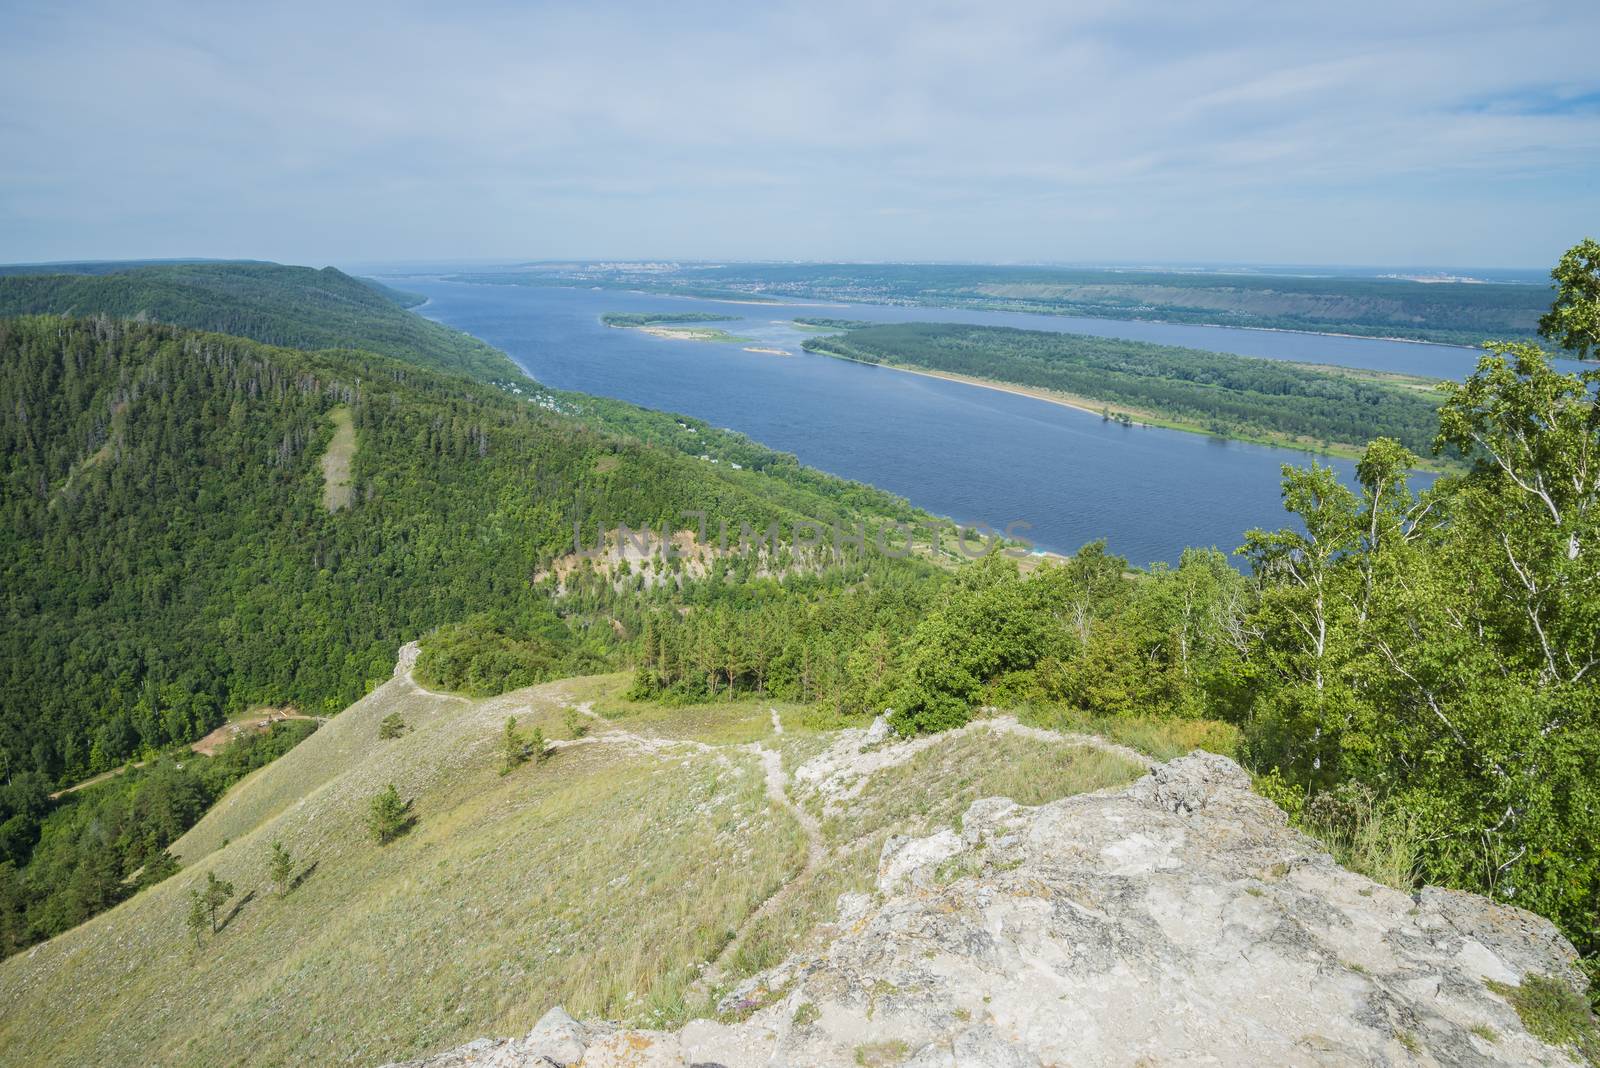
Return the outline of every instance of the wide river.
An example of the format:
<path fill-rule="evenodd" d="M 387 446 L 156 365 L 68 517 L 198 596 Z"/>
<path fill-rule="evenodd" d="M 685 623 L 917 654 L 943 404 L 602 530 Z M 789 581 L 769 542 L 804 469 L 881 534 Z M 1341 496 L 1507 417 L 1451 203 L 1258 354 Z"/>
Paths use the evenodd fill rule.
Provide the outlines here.
<path fill-rule="evenodd" d="M 747 304 L 606 290 L 455 283 L 416 275 L 383 280 L 430 298 L 420 312 L 507 351 L 532 377 L 551 387 L 619 398 L 656 409 L 686 413 L 745 434 L 819 469 L 887 489 L 938 515 L 1000 527 L 1017 520 L 1032 525 L 1027 535 L 1039 548 L 1067 552 L 1100 536 L 1132 562 L 1174 561 L 1186 545 L 1236 549 L 1248 528 L 1286 525 L 1279 495 L 1281 466 L 1310 463 L 1311 454 L 1213 439 L 1207 436 L 1106 422 L 1099 416 L 1022 396 L 804 353 L 789 317 L 807 314 L 879 321 L 962 321 L 1123 337 L 1251 355 L 1458 377 L 1469 374 L 1476 354 L 1461 348 L 1318 335 L 932 308 Z M 603 326 L 600 315 L 609 312 L 712 311 L 738 317 L 723 328 L 793 356 L 748 352 L 740 344 L 681 341 Z M 1353 465 L 1333 460 L 1348 482 Z"/>

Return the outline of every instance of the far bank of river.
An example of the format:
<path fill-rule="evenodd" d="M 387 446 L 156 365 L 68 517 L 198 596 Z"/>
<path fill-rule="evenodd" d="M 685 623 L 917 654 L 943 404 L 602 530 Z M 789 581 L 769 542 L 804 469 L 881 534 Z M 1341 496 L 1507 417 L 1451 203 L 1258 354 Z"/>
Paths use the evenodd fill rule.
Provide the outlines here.
<path fill-rule="evenodd" d="M 727 302 L 606 290 L 465 284 L 412 276 L 402 286 L 431 298 L 425 314 L 507 351 L 533 378 L 551 387 L 613 397 L 661 410 L 682 412 L 740 432 L 822 470 L 889 490 L 936 514 L 1002 529 L 1014 520 L 1028 523 L 1027 537 L 1042 549 L 1068 553 L 1098 537 L 1136 564 L 1175 560 L 1186 545 L 1235 549 L 1251 527 L 1277 527 L 1289 522 L 1279 496 L 1282 466 L 1310 463 L 1309 453 L 1154 427 L 1128 426 L 1104 419 L 1097 404 L 1072 404 L 989 383 L 969 383 L 805 353 L 798 346 L 815 332 L 796 329 L 793 304 L 735 305 Z M 736 318 L 726 328 L 758 346 L 792 351 L 794 359 L 777 359 L 725 344 L 690 344 L 601 325 L 606 312 L 669 313 L 722 311 Z M 851 305 L 844 316 L 873 321 L 970 321 L 1044 329 L 1041 319 L 1065 327 L 1056 317 L 939 309 Z M 1296 355 L 1307 362 L 1352 366 L 1343 343 L 1383 347 L 1384 342 L 1323 338 L 1331 347 L 1306 349 L 1307 335 Z M 1450 354 L 1461 376 L 1469 372 L 1475 357 L 1469 350 L 1391 343 L 1394 348 Z M 1198 347 L 1190 333 L 1226 339 L 1230 332 L 1179 327 L 1184 335 L 1141 339 Z M 1352 481 L 1353 463 L 1332 456 L 1325 461 Z M 1265 332 L 1231 331 L 1260 341 Z"/>

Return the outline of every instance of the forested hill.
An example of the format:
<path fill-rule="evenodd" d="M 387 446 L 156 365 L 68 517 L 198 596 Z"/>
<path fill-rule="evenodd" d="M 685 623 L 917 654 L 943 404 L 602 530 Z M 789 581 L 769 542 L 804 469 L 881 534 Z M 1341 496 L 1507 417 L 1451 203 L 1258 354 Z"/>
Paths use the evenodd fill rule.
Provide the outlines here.
<path fill-rule="evenodd" d="M 27 275 L 100 275 L 122 273 L 138 268 L 204 265 L 271 265 L 270 261 L 204 258 L 153 258 L 149 259 L 70 261 L 60 261 L 0 265 L 0 276 Z"/>
<path fill-rule="evenodd" d="M 350 348 L 379 352 L 428 368 L 468 374 L 493 382 L 521 380 L 525 376 L 503 353 L 474 338 L 405 310 L 418 299 L 335 270 L 262 263 L 229 262 L 153 265 L 105 273 L 20 274 L 0 277 L 0 317 L 33 314 L 104 315 L 120 318 L 142 319 L 245 337 L 268 344 L 305 349 Z"/>
<path fill-rule="evenodd" d="M 0 321 L 0 410 L 4 410 L 0 571 L 5 575 L 0 663 L 0 745 L 12 773 L 32 768 L 58 783 L 114 765 L 149 747 L 191 740 L 218 723 L 222 713 L 258 702 L 292 702 L 314 712 L 339 708 L 391 671 L 397 645 L 443 624 L 486 615 L 544 669 L 571 671 L 600 664 L 620 628 L 613 616 L 562 615 L 527 590 L 531 572 L 572 547 L 573 521 L 641 524 L 697 508 L 731 523 L 846 519 L 870 510 L 914 519 L 919 513 L 887 494 L 796 468 L 791 459 L 731 437 L 729 445 L 768 470 L 739 469 L 601 430 L 505 390 L 358 352 L 306 352 L 154 324 L 34 317 Z M 334 435 L 333 411 L 348 412 L 354 431 L 349 507 L 326 510 L 320 462 Z M 634 409 L 630 417 L 654 437 L 679 428 L 672 417 Z"/>

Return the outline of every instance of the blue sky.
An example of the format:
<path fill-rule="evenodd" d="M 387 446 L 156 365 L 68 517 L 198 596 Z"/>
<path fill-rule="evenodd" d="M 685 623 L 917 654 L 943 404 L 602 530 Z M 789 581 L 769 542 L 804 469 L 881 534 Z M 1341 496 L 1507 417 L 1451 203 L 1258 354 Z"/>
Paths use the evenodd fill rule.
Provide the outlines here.
<path fill-rule="evenodd" d="M 1600 4 L 1407 0 L 1320 5 L 1216 2 L 893 3 L 451 4 L 9 3 L 0 10 L 0 261 L 177 256 L 249 257 L 318 264 L 400 259 L 701 258 L 1268 262 L 1542 267 L 1600 224 Z"/>

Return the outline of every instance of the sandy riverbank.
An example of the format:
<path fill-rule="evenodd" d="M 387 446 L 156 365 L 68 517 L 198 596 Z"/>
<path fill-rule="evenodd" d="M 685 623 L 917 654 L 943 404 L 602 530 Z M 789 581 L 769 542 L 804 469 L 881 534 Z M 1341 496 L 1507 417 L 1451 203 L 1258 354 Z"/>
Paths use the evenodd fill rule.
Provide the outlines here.
<path fill-rule="evenodd" d="M 1142 411 L 1042 389 L 954 373 L 887 363 L 874 363 L 830 353 L 818 354 L 897 372 L 944 380 L 1020 396 L 1103 417 L 1126 414 L 1135 425 L 1203 435 L 1233 441 L 1355 460 L 1363 455 L 1364 447 L 1339 444 L 1328 446 L 1279 438 L 1219 435 L 1203 427 L 1167 419 Z M 1418 470 L 1443 471 L 1439 465 L 1423 463 Z"/>
<path fill-rule="evenodd" d="M 1113 415 L 1125 412 L 1146 425 L 1158 425 L 1153 423 L 1144 423 L 1145 413 L 1103 404 L 1096 406 L 1089 400 L 1042 389 L 960 374 L 887 363 L 874 363 L 862 360 L 850 360 L 861 364 L 899 372 L 961 383 L 987 389 L 1026 397 L 1096 415 L 1103 415 L 1108 411 Z M 850 359 L 831 353 L 823 353 L 833 358 Z"/>

